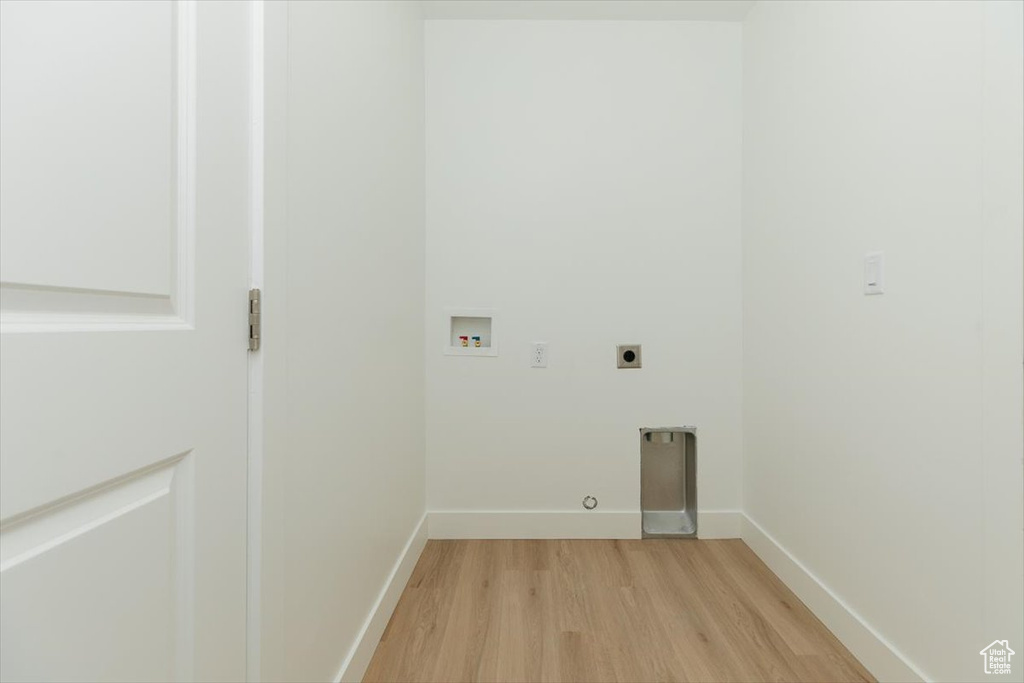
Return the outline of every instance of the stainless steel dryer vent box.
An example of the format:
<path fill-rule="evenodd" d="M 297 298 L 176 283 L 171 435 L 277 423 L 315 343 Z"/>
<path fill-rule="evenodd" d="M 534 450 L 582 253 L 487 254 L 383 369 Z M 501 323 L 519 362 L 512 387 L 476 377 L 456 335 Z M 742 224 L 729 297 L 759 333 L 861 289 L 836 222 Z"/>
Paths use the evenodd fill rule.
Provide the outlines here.
<path fill-rule="evenodd" d="M 696 429 L 692 427 L 674 427 L 670 428 L 644 428 L 640 430 L 642 538 L 695 538 L 697 534 L 696 447 Z"/>

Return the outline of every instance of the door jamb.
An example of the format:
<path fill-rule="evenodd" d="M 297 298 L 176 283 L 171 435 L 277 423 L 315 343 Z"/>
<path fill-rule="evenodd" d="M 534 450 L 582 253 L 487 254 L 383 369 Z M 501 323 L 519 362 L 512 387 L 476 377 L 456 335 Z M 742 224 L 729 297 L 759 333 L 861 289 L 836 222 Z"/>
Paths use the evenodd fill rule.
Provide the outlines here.
<path fill-rule="evenodd" d="M 263 426 L 263 352 L 258 350 L 248 353 L 247 419 L 246 604 L 246 682 L 255 683 L 261 682 L 261 634 L 262 556 Z M 246 289 L 263 287 L 264 271 L 264 189 L 265 59 L 264 38 L 266 9 L 264 0 L 249 0 L 249 136 L 248 221 L 250 244 L 250 282 Z"/>

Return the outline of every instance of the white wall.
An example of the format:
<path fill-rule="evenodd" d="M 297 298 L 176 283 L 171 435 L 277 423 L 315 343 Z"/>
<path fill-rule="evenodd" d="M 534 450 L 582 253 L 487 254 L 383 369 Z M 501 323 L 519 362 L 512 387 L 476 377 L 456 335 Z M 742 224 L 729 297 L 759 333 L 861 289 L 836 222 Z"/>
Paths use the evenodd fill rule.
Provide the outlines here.
<path fill-rule="evenodd" d="M 356 644 L 377 599 L 426 507 L 438 513 L 440 532 L 542 535 L 567 516 L 596 521 L 558 527 L 598 535 L 639 534 L 638 426 L 691 423 L 699 429 L 699 495 L 702 511 L 744 511 L 894 647 L 921 675 L 947 680 L 978 677 L 978 649 L 998 637 L 1021 643 L 1021 184 L 1019 4 L 760 3 L 745 25 L 683 22 L 428 21 L 423 31 L 416 7 L 397 3 L 295 3 L 288 5 L 268 62 L 265 514 L 262 624 L 264 680 L 334 677 Z M 448 306 L 498 309 L 500 355 L 493 359 L 442 355 Z M 861 294 L 861 255 L 884 248 L 889 265 L 887 294 L 869 299 Z M 643 343 L 644 370 L 614 369 L 615 343 Z M 528 344 L 549 342 L 550 366 L 528 368 Z M 598 513 L 580 511 L 586 493 L 600 498 Z"/>
<path fill-rule="evenodd" d="M 424 515 L 423 224 L 423 96 L 422 29 L 419 5 L 408 3 L 293 2 L 271 6 L 267 35 L 267 185 L 265 321 L 265 434 L 262 638 L 262 680 L 333 680 L 351 652 L 345 678 L 359 678 L 391 609 L 369 624 L 364 644 L 358 639 L 393 568 Z"/>
<path fill-rule="evenodd" d="M 741 430 L 740 119 L 740 24 L 691 22 L 426 21 L 426 79 L 427 79 L 427 468 L 430 511 L 580 512 L 592 519 L 603 512 L 619 512 L 589 526 L 567 526 L 571 533 L 639 535 L 639 427 L 696 424 L 699 435 L 699 503 L 702 511 L 740 508 Z M 441 354 L 447 331 L 444 307 L 494 307 L 500 317 L 498 358 L 454 357 Z M 520 523 L 507 515 L 475 527 L 499 535 L 552 533 L 558 517 L 542 516 Z M 643 343 L 643 370 L 616 370 L 615 345 L 618 343 Z M 431 533 L 476 533 L 457 517 L 432 515 Z M 549 342 L 549 368 L 529 368 L 528 349 L 533 340 Z M 600 499 L 597 513 L 582 513 L 581 500 L 588 493 Z"/>
<path fill-rule="evenodd" d="M 1021 3 L 763 2 L 754 7 L 744 25 L 743 273 L 744 277 L 744 506 L 746 513 L 928 679 L 973 680 L 983 678 L 979 650 L 993 640 L 1006 638 L 1021 653 L 1022 570 L 1021 189 L 1022 142 Z M 868 250 L 886 251 L 886 294 L 869 297 L 862 295 L 862 256 Z"/>

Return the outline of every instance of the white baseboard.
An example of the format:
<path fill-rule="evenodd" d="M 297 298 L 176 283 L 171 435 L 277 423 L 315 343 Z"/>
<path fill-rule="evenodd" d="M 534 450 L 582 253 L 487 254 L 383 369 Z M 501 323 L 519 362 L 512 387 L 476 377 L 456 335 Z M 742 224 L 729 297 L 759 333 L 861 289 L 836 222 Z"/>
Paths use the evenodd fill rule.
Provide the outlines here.
<path fill-rule="evenodd" d="M 741 537 L 743 517 L 743 513 L 737 510 L 698 511 L 697 526 L 697 535 L 699 539 L 735 539 Z"/>
<path fill-rule="evenodd" d="M 370 662 L 381 637 L 420 556 L 426 544 L 428 536 L 427 514 L 425 513 L 399 555 L 386 582 L 357 639 L 343 663 L 335 679 L 336 683 L 361 681 Z"/>
<path fill-rule="evenodd" d="M 641 534 L 639 511 L 555 511 L 533 512 L 505 511 L 430 511 L 429 538 L 434 539 L 639 539 Z"/>
<path fill-rule="evenodd" d="M 636 511 L 548 511 L 544 512 L 522 511 L 431 511 L 429 515 L 429 537 L 433 539 L 638 539 L 641 535 L 641 514 Z M 698 537 L 704 539 L 740 538 L 743 516 L 740 511 L 698 511 Z"/>
<path fill-rule="evenodd" d="M 902 654 L 760 526 L 746 515 L 742 515 L 742 539 L 765 563 L 879 681 L 924 681 L 929 679 Z"/>

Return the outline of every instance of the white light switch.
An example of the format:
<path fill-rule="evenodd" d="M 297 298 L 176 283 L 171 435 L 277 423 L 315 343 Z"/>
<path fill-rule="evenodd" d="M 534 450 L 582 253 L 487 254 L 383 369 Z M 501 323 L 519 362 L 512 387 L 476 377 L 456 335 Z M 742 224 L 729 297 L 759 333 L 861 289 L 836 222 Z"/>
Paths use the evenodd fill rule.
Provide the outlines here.
<path fill-rule="evenodd" d="M 867 252 L 864 257 L 864 295 L 884 294 L 884 251 Z"/>
<path fill-rule="evenodd" d="M 531 367 L 536 368 L 546 368 L 548 361 L 547 342 L 537 342 L 532 345 L 531 354 Z"/>

